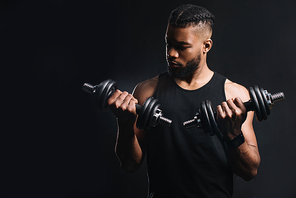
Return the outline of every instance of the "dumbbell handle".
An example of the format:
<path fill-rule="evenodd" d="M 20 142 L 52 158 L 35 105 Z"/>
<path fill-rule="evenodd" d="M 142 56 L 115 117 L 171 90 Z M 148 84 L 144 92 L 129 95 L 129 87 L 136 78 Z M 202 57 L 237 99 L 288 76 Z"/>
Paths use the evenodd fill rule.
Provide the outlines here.
<path fill-rule="evenodd" d="M 198 126 L 198 127 L 202 127 L 200 118 L 199 117 L 199 113 L 197 113 L 193 119 L 186 121 L 183 123 L 183 126 L 187 128 L 190 128 Z M 247 110 L 247 111 L 251 111 L 255 108 L 254 107 L 251 100 L 248 101 L 243 103 Z M 213 111 L 213 114 L 216 119 L 217 112 L 215 111 Z"/>
<path fill-rule="evenodd" d="M 271 109 L 275 102 L 277 102 L 283 100 L 285 97 L 283 92 L 279 92 L 274 94 L 269 94 L 271 93 L 266 92 L 266 95 L 269 107 Z M 197 114 L 193 119 L 186 121 L 183 123 L 184 127 L 189 128 L 199 126 L 201 126 L 201 121 L 198 117 L 198 112 Z M 247 111 L 254 111 L 255 109 L 254 102 L 251 100 L 248 101 L 243 103 L 246 108 Z M 216 111 L 214 111 L 214 115 L 216 118 Z"/>
<path fill-rule="evenodd" d="M 141 112 L 142 106 L 136 103 L 135 105 L 136 109 L 136 113 L 139 114 L 140 110 Z"/>
<path fill-rule="evenodd" d="M 167 118 L 163 117 L 160 108 L 159 110 L 158 108 L 154 114 L 153 119 L 154 119 L 153 123 L 161 123 L 163 125 L 170 126 L 172 122 L 173 121 Z M 88 93 L 92 93 L 96 90 L 96 86 L 94 86 L 88 83 L 84 83 L 82 89 Z M 137 112 L 138 116 L 141 111 L 142 109 L 142 106 L 138 104 L 135 104 L 136 110 L 136 114 Z"/>

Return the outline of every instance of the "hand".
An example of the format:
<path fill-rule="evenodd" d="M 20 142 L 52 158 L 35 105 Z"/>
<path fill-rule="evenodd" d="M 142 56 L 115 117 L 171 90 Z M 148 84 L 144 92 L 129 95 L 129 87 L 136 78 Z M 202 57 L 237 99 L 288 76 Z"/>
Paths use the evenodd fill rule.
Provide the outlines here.
<path fill-rule="evenodd" d="M 230 99 L 218 106 L 217 107 L 217 123 L 220 130 L 226 139 L 231 140 L 242 133 L 241 131 L 241 127 L 244 122 L 246 119 L 247 115 L 247 111 L 243 103 L 240 98 L 236 98 L 234 99 Z"/>
<path fill-rule="evenodd" d="M 132 95 L 125 91 L 123 92 L 117 89 L 107 101 L 111 111 L 113 112 L 118 119 L 128 122 L 132 122 L 132 125 L 135 121 L 137 116 L 135 104 L 138 103 L 137 99 L 135 99 Z"/>

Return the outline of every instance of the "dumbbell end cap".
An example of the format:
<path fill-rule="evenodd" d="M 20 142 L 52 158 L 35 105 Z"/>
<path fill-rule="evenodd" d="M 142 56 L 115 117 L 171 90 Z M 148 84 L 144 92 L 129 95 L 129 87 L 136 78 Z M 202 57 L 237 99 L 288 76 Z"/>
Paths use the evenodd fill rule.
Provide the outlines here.
<path fill-rule="evenodd" d="M 285 99 L 285 96 L 283 92 L 279 92 L 275 94 L 270 95 L 272 96 L 271 97 L 273 103 L 276 102 L 280 101 Z"/>
<path fill-rule="evenodd" d="M 183 125 L 184 127 L 188 129 L 194 127 L 198 125 L 198 120 L 194 118 L 194 119 L 189 120 L 184 122 Z"/>
<path fill-rule="evenodd" d="M 88 93 L 92 93 L 94 89 L 94 86 L 88 83 L 84 83 L 82 89 Z"/>
<path fill-rule="evenodd" d="M 160 120 L 158 121 L 164 125 L 168 126 L 169 128 L 171 126 L 172 120 L 169 119 L 161 116 L 159 119 Z"/>

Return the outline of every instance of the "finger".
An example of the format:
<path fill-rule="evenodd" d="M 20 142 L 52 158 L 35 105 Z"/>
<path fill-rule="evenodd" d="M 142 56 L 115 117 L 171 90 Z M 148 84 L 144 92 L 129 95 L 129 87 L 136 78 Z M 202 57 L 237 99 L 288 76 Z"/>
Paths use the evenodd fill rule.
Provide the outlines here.
<path fill-rule="evenodd" d="M 227 103 L 230 110 L 232 111 L 233 115 L 239 115 L 243 112 L 241 108 L 235 104 L 234 99 L 230 99 L 226 101 L 228 102 Z"/>
<path fill-rule="evenodd" d="M 130 94 L 127 94 L 123 100 L 122 104 L 121 105 L 122 110 L 124 110 L 128 109 L 128 105 L 129 106 L 131 101 L 133 98 L 134 97 Z"/>
<path fill-rule="evenodd" d="M 232 98 L 226 101 L 226 102 L 228 106 L 230 109 L 234 109 L 238 107 L 235 105 L 233 100 L 235 99 Z"/>
<path fill-rule="evenodd" d="M 124 101 L 126 97 L 128 94 L 129 93 L 125 91 L 121 93 L 116 99 L 114 105 L 115 103 L 116 108 L 122 107 L 122 106 L 124 103 Z"/>
<path fill-rule="evenodd" d="M 222 102 L 221 106 L 223 111 L 225 112 L 226 116 L 231 117 L 232 117 L 233 113 L 232 108 L 231 110 L 228 104 L 228 102 L 224 102 L 226 101 Z"/>
<path fill-rule="evenodd" d="M 233 113 L 237 116 L 242 116 L 240 115 L 246 114 L 246 109 L 242 101 L 238 96 L 237 98 L 236 98 L 231 101 L 229 101 L 229 107 L 232 109 Z"/>
<path fill-rule="evenodd" d="M 233 103 L 237 106 L 244 112 L 246 111 L 246 108 L 242 100 L 240 99 L 242 98 L 236 97 L 233 102 L 235 102 Z"/>
<path fill-rule="evenodd" d="M 139 103 L 137 99 L 135 98 L 134 97 L 135 103 L 136 104 L 138 104 Z"/>
<path fill-rule="evenodd" d="M 129 103 L 129 104 L 127 108 L 129 112 L 131 112 L 135 114 L 137 114 L 136 111 L 136 109 L 135 104 L 138 103 L 137 99 L 133 98 L 132 98 Z"/>
<path fill-rule="evenodd" d="M 116 91 L 111 95 L 107 101 L 108 105 L 112 105 L 120 95 L 122 92 L 121 91 L 117 89 L 118 90 L 114 90 Z"/>
<path fill-rule="evenodd" d="M 224 110 L 223 110 L 221 105 L 219 105 L 216 107 L 217 117 L 218 118 L 225 118 L 226 116 L 226 114 Z"/>

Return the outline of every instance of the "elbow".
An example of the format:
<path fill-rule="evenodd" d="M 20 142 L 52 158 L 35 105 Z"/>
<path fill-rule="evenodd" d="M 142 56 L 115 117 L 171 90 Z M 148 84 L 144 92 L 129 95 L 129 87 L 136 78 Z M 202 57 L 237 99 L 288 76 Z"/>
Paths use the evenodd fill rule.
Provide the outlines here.
<path fill-rule="evenodd" d="M 255 170 L 250 171 L 246 174 L 240 177 L 244 180 L 247 181 L 248 181 L 252 180 L 257 174 L 257 169 L 253 169 Z"/>
<path fill-rule="evenodd" d="M 247 171 L 244 172 L 246 173 L 241 176 L 243 180 L 244 179 L 245 181 L 249 181 L 251 180 L 256 176 L 258 172 L 258 168 L 260 163 L 260 160 L 251 167 L 253 168 L 251 168 Z"/>
<path fill-rule="evenodd" d="M 126 163 L 121 163 L 121 168 L 127 172 L 129 173 L 133 173 L 139 169 L 141 165 L 140 164 L 132 163 L 134 164 Z"/>
<path fill-rule="evenodd" d="M 120 163 L 121 168 L 127 172 L 132 173 L 138 170 L 141 166 L 143 162 L 144 157 L 142 153 L 140 153 L 140 154 L 136 152 L 136 154 L 128 152 L 124 152 L 116 147 L 115 152 L 118 159 Z"/>
<path fill-rule="evenodd" d="M 119 155 L 116 156 L 118 157 L 120 164 L 121 168 L 127 172 L 132 173 L 136 171 L 140 168 L 141 164 L 142 163 L 139 163 L 133 160 L 128 159 Z"/>
<path fill-rule="evenodd" d="M 257 174 L 257 169 L 248 170 L 244 169 L 246 170 L 240 170 L 240 171 L 238 170 L 233 173 L 238 176 L 244 180 L 245 181 L 249 181 L 253 179 Z"/>
<path fill-rule="evenodd" d="M 249 168 L 246 167 L 236 171 L 238 176 L 242 178 L 243 180 L 248 181 L 252 180 L 253 178 L 257 176 L 259 164 L 260 164 L 260 158 L 259 156 L 258 160 L 254 161 L 255 162 L 251 165 L 247 167 Z"/>

